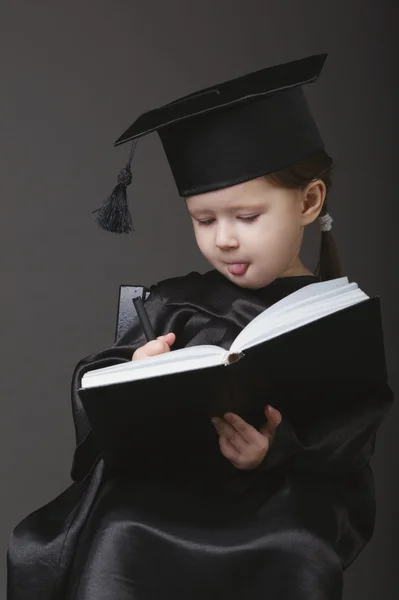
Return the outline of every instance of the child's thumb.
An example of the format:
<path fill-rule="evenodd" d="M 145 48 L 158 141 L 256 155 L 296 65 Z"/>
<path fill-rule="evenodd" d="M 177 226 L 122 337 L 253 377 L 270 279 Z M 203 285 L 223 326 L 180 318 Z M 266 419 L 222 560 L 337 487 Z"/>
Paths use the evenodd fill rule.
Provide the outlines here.
<path fill-rule="evenodd" d="M 176 336 L 175 334 L 170 332 L 170 333 L 160 336 L 157 337 L 157 340 L 162 340 L 160 341 L 164 342 L 169 346 L 171 346 L 174 342 L 176 338 Z"/>
<path fill-rule="evenodd" d="M 270 405 L 267 405 L 264 412 L 268 421 L 262 427 L 262 434 L 269 436 L 274 436 L 277 427 L 281 424 L 282 420 L 282 416 L 280 412 L 275 408 Z"/>
<path fill-rule="evenodd" d="M 158 336 L 156 339 L 149 342 L 144 346 L 144 356 L 154 356 L 170 351 L 169 345 L 164 338 L 166 336 Z"/>

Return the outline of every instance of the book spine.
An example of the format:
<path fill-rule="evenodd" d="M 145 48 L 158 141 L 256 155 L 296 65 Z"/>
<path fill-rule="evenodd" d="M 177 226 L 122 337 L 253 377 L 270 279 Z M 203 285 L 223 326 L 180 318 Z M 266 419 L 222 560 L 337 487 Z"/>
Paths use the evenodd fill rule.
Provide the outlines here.
<path fill-rule="evenodd" d="M 227 366 L 238 361 L 239 360 L 244 356 L 244 352 L 227 352 L 223 360 L 224 364 Z"/>

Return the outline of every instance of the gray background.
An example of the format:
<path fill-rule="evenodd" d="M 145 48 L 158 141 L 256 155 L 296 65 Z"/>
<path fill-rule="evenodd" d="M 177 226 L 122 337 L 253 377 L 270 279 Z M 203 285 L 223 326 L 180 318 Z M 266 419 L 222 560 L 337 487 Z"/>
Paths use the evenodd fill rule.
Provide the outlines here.
<path fill-rule="evenodd" d="M 70 404 L 70 385 L 73 368 L 81 357 L 113 345 L 119 284 L 147 284 L 193 270 L 204 271 L 210 268 L 196 246 L 183 202 L 179 197 L 157 134 L 141 139 L 134 158 L 134 180 L 128 192 L 136 231 L 130 236 L 111 235 L 98 229 L 91 213 L 114 187 L 117 173 L 127 159 L 128 145 L 114 150 L 112 143 L 140 113 L 207 86 L 274 64 L 325 51 L 330 54 L 320 79 L 306 90 L 328 150 L 338 164 L 330 204 L 336 238 L 347 274 L 369 294 L 381 295 L 388 365 L 393 389 L 398 390 L 397 242 L 397 151 L 398 61 L 395 53 L 397 20 L 393 2 L 366 2 L 218 0 L 199 3 L 179 1 L 71 0 L 67 2 L 2 0 L 0 22 L 1 92 L 0 96 L 1 286 L 0 461 L 1 474 L 0 551 L 4 558 L 11 529 L 26 515 L 54 498 L 70 484 L 69 473 L 74 442 Z M 397 599 L 395 541 L 398 534 L 398 408 L 396 404 L 381 429 L 374 461 L 379 516 L 373 540 L 346 574 L 345 599 Z M 305 240 L 304 259 L 309 268 L 316 267 L 318 232 L 310 230 Z M 1 560 L 0 592 L 5 598 L 5 560 Z"/>

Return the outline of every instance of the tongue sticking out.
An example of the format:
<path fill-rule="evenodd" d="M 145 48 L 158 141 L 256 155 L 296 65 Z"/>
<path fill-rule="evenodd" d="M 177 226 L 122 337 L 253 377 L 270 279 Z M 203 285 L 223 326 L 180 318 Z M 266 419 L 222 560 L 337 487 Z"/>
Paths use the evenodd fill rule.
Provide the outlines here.
<path fill-rule="evenodd" d="M 241 275 L 245 273 L 248 267 L 248 263 L 235 263 L 237 264 L 232 264 L 228 265 L 228 269 L 231 274 L 237 275 Z"/>

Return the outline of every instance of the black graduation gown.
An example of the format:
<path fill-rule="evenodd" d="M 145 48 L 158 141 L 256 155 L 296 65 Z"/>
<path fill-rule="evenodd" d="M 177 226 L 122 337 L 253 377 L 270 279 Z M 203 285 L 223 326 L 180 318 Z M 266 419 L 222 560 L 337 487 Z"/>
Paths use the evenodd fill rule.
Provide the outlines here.
<path fill-rule="evenodd" d="M 369 462 L 374 449 L 376 431 L 391 406 L 392 392 L 387 384 L 372 384 L 365 379 L 365 386 L 333 387 L 315 390 L 322 402 L 347 393 L 349 409 L 319 420 L 299 435 L 284 416 L 265 461 L 253 471 L 236 470 L 222 455 L 212 474 L 194 469 L 178 473 L 161 453 L 150 465 L 139 457 L 136 475 L 110 474 L 99 456 L 77 390 L 86 371 L 130 360 L 135 349 L 146 342 L 140 327 L 136 323 L 110 348 L 91 355 L 78 362 L 72 379 L 72 404 L 77 443 L 71 474 L 74 483 L 59 496 L 24 519 L 12 532 L 8 553 L 8 600 L 167 600 L 244 599 L 339 600 L 342 594 L 342 574 L 372 537 L 375 515 L 374 481 Z M 153 284 L 146 306 L 158 336 L 171 331 L 178 337 L 172 349 L 201 344 L 217 344 L 227 349 L 241 329 L 266 307 L 300 287 L 317 281 L 310 276 L 280 278 L 258 291 L 240 288 L 214 270 L 202 275 L 195 272 Z M 273 402 L 273 398 L 265 398 L 265 405 Z"/>

